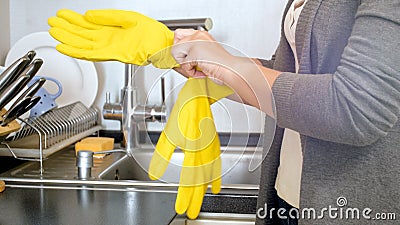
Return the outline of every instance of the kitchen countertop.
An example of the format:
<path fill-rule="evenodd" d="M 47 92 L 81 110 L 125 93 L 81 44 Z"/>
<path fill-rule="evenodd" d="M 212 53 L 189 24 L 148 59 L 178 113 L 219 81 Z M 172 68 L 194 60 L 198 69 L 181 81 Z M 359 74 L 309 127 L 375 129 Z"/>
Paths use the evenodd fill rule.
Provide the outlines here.
<path fill-rule="evenodd" d="M 58 189 L 15 187 L 7 187 L 3 193 L 0 193 L 0 224 L 4 225 L 15 224 L 54 224 L 61 225 L 72 224 L 76 225 L 101 224 L 126 225 L 131 224 L 156 225 L 168 224 L 175 214 L 174 210 L 175 194 L 171 193 L 137 192 L 139 191 L 123 191 L 72 189 Z"/>
<path fill-rule="evenodd" d="M 10 184 L 3 193 L 0 193 L 0 224 L 4 225 L 15 224 L 71 224 L 78 225 L 99 224 L 126 225 L 130 224 L 135 225 L 167 225 L 175 216 L 174 208 L 176 192 L 155 192 L 147 190 L 126 190 L 101 188 L 79 187 L 66 187 L 31 185 L 18 185 Z M 254 214 L 256 205 L 256 196 L 220 195 L 206 195 L 201 212 Z"/>

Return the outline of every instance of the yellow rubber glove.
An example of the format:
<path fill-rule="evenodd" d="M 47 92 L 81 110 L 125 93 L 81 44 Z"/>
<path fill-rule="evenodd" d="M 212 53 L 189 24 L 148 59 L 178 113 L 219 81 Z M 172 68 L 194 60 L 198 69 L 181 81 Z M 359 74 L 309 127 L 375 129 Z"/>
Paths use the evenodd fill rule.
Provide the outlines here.
<path fill-rule="evenodd" d="M 168 121 L 160 136 L 150 163 L 149 170 L 149 177 L 154 180 L 161 178 L 165 171 L 176 147 L 180 148 L 184 153 L 184 159 L 180 176 L 180 181 L 176 200 L 175 209 L 178 214 L 186 213 L 189 218 L 193 219 L 198 216 L 207 187 L 211 184 L 211 191 L 215 194 L 219 193 L 221 185 L 221 170 L 220 147 L 219 137 L 216 132 L 210 105 L 222 98 L 233 94 L 233 90 L 228 87 L 219 85 L 207 78 L 189 78 L 184 86 L 179 93 L 178 98 L 172 110 Z"/>
<path fill-rule="evenodd" d="M 62 9 L 57 12 L 57 16 L 48 19 L 48 23 L 51 27 L 49 31 L 50 35 L 63 44 L 57 45 L 56 49 L 60 52 L 71 57 L 93 61 L 107 61 L 114 60 L 126 63 L 140 65 L 146 65 L 151 63 L 156 67 L 165 69 L 176 67 L 177 63 L 170 53 L 170 48 L 173 44 L 174 38 L 174 33 L 163 24 L 153 19 L 139 13 L 131 11 L 117 10 L 89 10 L 83 15 L 67 9 Z"/>

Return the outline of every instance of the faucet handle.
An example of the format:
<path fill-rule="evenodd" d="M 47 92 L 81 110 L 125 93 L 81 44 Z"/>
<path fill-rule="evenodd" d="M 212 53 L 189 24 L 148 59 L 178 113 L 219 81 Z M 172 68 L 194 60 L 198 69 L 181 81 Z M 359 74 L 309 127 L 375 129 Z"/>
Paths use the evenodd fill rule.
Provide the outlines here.
<path fill-rule="evenodd" d="M 119 103 L 111 103 L 110 96 L 110 92 L 107 91 L 106 94 L 106 100 L 104 105 L 103 106 L 102 114 L 104 119 L 117 120 L 122 121 L 122 105 Z"/>

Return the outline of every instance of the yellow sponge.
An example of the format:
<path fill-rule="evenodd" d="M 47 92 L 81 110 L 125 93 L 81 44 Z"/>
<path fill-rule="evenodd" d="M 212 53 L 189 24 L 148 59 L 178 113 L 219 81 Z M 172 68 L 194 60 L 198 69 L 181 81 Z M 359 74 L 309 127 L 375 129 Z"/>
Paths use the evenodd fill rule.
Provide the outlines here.
<path fill-rule="evenodd" d="M 114 138 L 102 137 L 88 137 L 83 139 L 75 144 L 75 151 L 77 152 L 81 150 L 89 150 L 95 152 L 110 150 L 114 149 Z M 94 155 L 94 157 L 104 157 L 105 153 L 100 155 Z"/>
<path fill-rule="evenodd" d="M 0 181 L 0 192 L 3 192 L 5 189 L 5 182 L 1 180 Z"/>

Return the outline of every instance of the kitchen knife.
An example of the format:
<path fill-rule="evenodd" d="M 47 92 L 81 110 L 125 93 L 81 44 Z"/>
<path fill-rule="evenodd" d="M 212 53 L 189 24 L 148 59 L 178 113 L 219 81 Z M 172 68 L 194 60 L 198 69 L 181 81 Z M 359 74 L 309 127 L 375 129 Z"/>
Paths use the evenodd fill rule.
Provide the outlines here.
<path fill-rule="evenodd" d="M 41 78 L 37 80 L 23 92 L 13 104 L 10 108 L 11 109 L 14 107 L 21 101 L 26 97 L 31 97 L 31 99 L 44 84 L 46 81 L 46 79 L 45 78 Z"/>
<path fill-rule="evenodd" d="M 41 59 L 34 59 L 32 63 L 27 66 L 21 74 L 25 74 L 31 76 L 33 79 L 33 77 L 38 71 L 42 65 L 43 64 L 43 60 Z"/>
<path fill-rule="evenodd" d="M 18 59 L 5 70 L 0 76 L 0 93 L 9 85 L 16 80 L 19 76 L 26 68 L 32 61 L 36 55 L 36 52 L 32 50 L 32 51 L 27 52 L 24 56 Z"/>
<path fill-rule="evenodd" d="M 33 96 L 32 98 L 31 96 L 31 101 L 29 103 L 24 109 L 23 113 L 21 114 L 19 115 L 21 115 L 29 110 L 37 104 L 41 99 L 41 97 L 39 96 Z"/>
<path fill-rule="evenodd" d="M 37 72 L 40 68 L 43 63 L 43 60 L 39 59 L 35 59 L 22 73 L 22 75 L 10 85 L 1 93 L 0 94 L 0 109 L 7 105 L 15 96 L 17 96 L 20 91 L 24 88 Z"/>
<path fill-rule="evenodd" d="M 18 78 L 18 77 L 30 62 L 31 60 L 27 57 L 23 57 L 17 60 L 2 72 L 0 76 L 0 94 L 3 93 L 6 88 Z"/>
<path fill-rule="evenodd" d="M 32 61 L 36 55 L 36 52 L 34 50 L 30 50 L 32 51 L 27 52 L 25 56 L 23 57 L 27 57 Z"/>
<path fill-rule="evenodd" d="M 8 111 L 4 116 L 3 114 L 3 120 L 0 125 L 2 126 L 6 126 L 9 123 L 14 120 L 18 117 L 22 115 L 29 110 L 39 102 L 41 98 L 40 96 L 36 96 L 32 97 L 27 97 L 25 98 Z"/>
<path fill-rule="evenodd" d="M 0 109 L 5 107 L 19 92 L 24 86 L 22 85 L 27 81 L 29 81 L 30 77 L 31 76 L 25 75 L 20 77 L 9 86 L 0 96 Z"/>
<path fill-rule="evenodd" d="M 11 118 L 15 116 L 13 115 L 17 115 L 18 111 L 22 111 L 23 109 L 24 108 L 30 103 L 31 99 L 32 98 L 28 97 L 26 98 L 25 98 L 14 107 L 9 110 L 3 115 L 2 119 L 3 119 L 0 125 L 2 126 L 6 126 L 8 123 L 12 121 Z"/>

